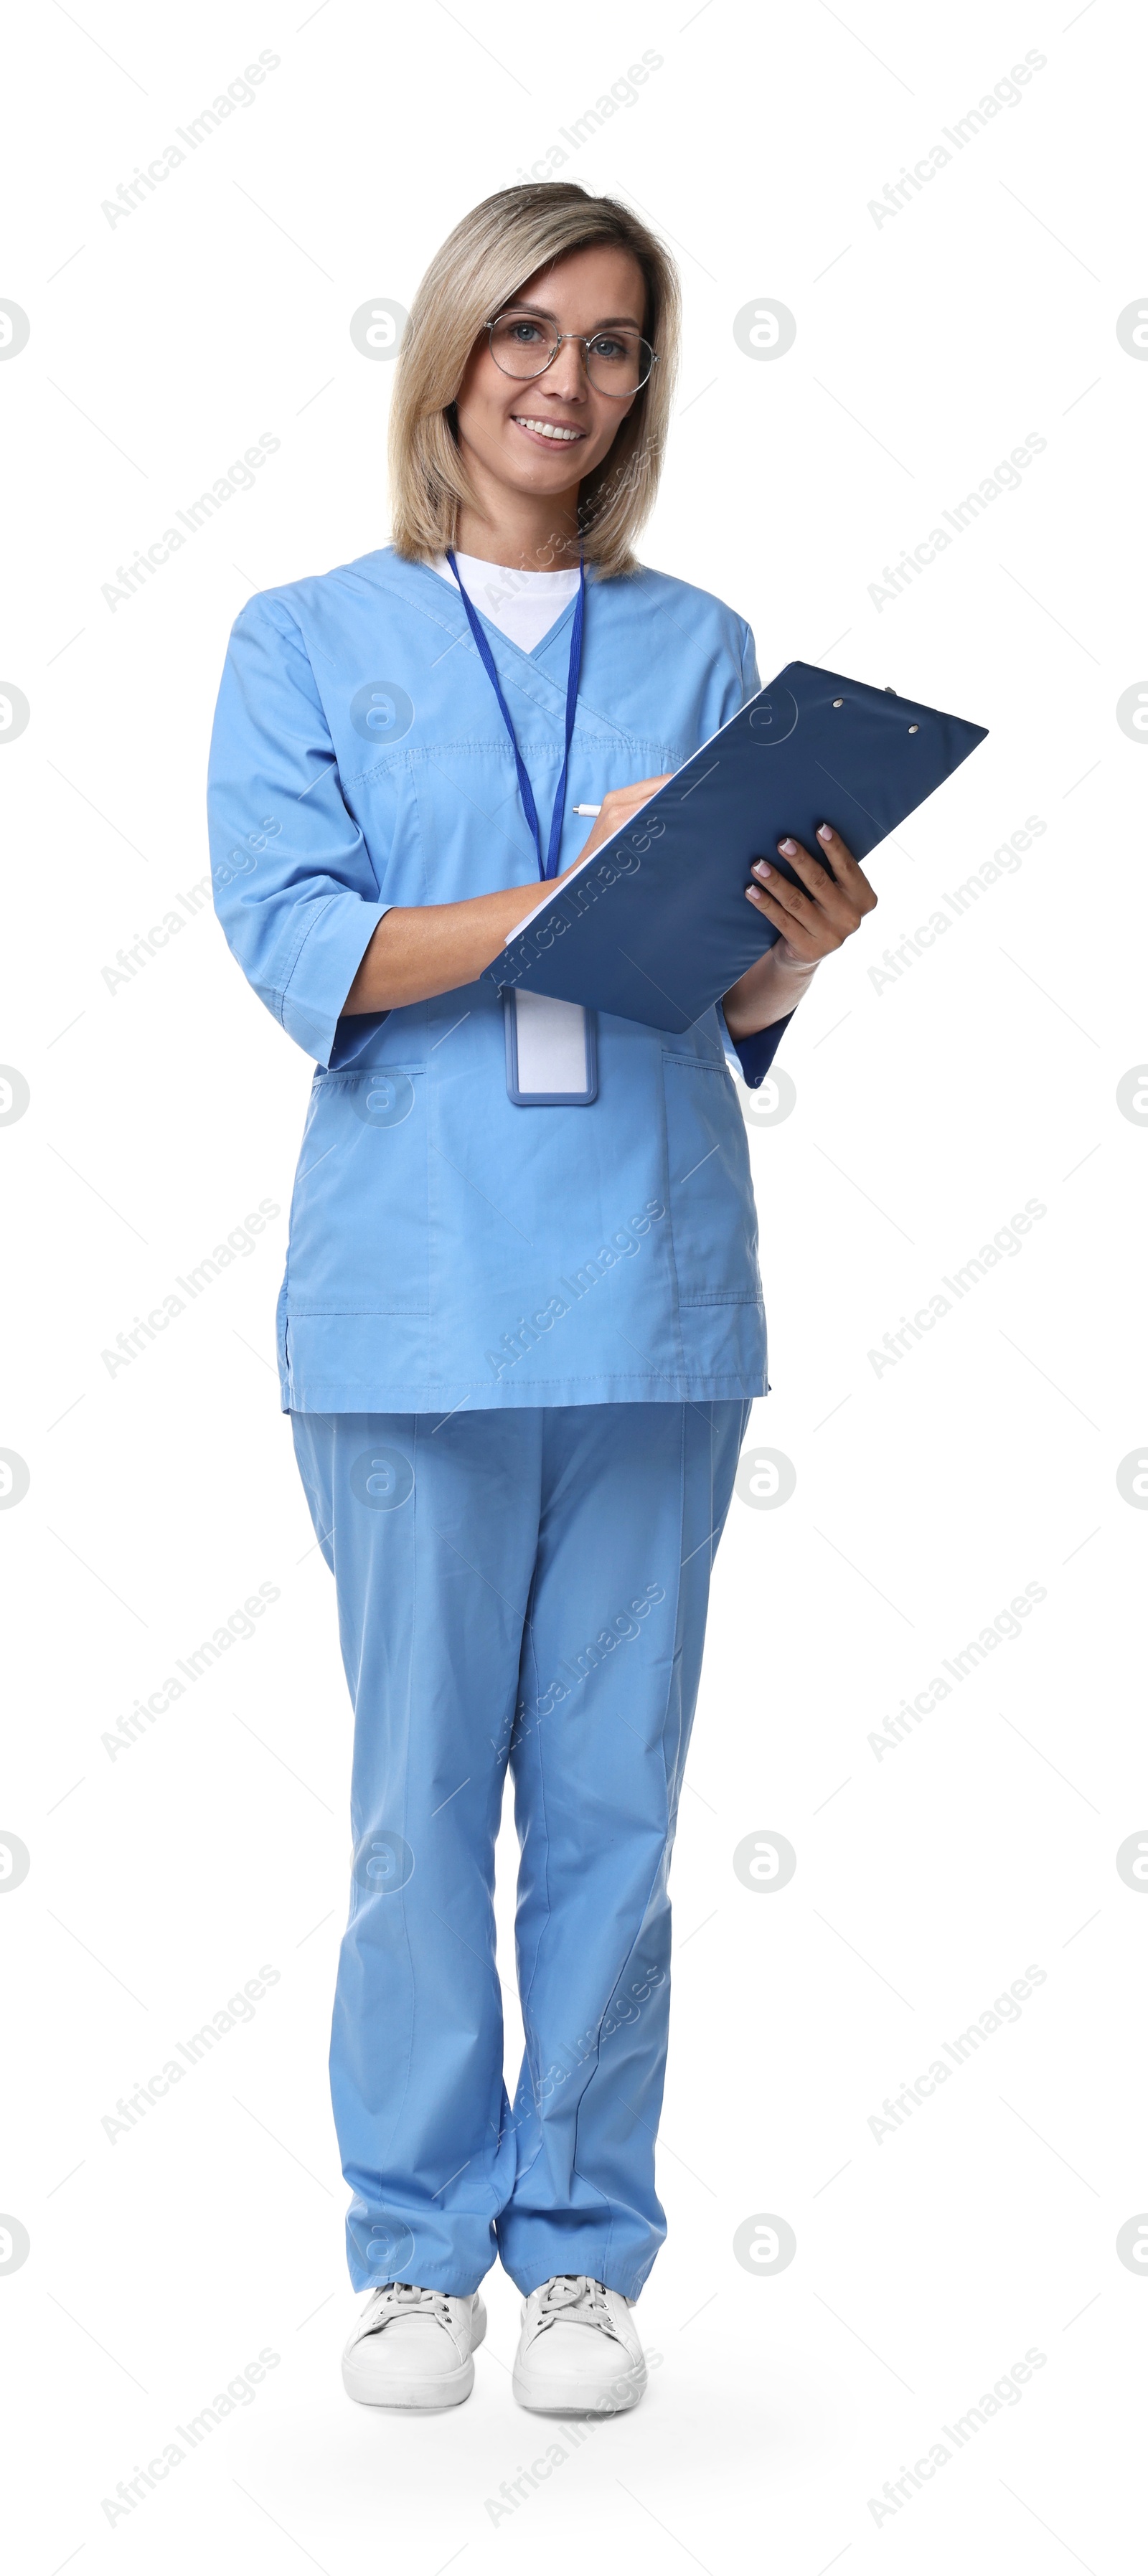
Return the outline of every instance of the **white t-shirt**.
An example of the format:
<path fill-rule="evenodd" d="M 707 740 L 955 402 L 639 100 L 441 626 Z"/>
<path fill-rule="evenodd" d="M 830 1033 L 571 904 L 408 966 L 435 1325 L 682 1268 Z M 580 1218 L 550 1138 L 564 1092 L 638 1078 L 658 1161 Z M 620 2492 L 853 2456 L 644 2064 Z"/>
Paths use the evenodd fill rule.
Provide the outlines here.
<path fill-rule="evenodd" d="M 556 623 L 568 601 L 577 593 L 579 577 L 577 568 L 552 571 L 519 571 L 456 552 L 455 558 L 463 585 L 474 607 L 525 652 L 531 652 Z M 431 568 L 444 578 L 458 597 L 457 586 L 445 555 L 434 559 Z"/>

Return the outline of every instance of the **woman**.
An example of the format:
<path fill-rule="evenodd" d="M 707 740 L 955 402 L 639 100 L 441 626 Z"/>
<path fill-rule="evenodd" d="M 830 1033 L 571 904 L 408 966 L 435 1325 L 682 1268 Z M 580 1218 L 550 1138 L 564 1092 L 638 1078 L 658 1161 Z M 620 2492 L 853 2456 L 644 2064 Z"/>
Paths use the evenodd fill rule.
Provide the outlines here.
<path fill-rule="evenodd" d="M 371 2294 L 343 2355 L 347 2391 L 368 2404 L 429 2409 L 467 2397 L 485 2318 L 478 2287 L 497 2252 L 525 2298 L 514 2394 L 538 2412 L 633 2406 L 646 2378 L 632 2310 L 665 2232 L 652 2169 L 667 2044 L 670 1847 L 700 1668 L 709 1575 L 752 1399 L 764 1391 L 765 1338 L 746 1140 L 727 1055 L 758 1085 L 816 963 L 854 929 L 874 896 L 843 844 L 827 835 L 824 866 L 786 841 L 799 885 L 759 862 L 747 893 L 778 941 L 684 1037 L 554 1004 L 518 1021 L 518 1082 L 509 1080 L 502 1002 L 483 972 L 552 878 L 602 842 L 760 686 L 748 627 L 714 598 L 636 564 L 630 544 L 656 493 L 671 398 L 679 300 L 669 255 L 622 205 L 553 183 L 508 189 L 468 214 L 429 267 L 405 334 L 391 409 L 394 545 L 249 601 L 232 634 L 213 738 L 210 797 L 217 907 L 231 947 L 262 1000 L 316 1063 L 278 1315 L 282 1395 L 319 1540 L 336 1577 L 341 1645 L 355 1711 L 352 1899 L 337 1981 L 331 2061 L 353 2284 Z M 521 1850 L 515 1941 L 527 2049 L 514 2103 L 505 2094 L 492 1906 L 494 1844 L 509 1761 Z"/>

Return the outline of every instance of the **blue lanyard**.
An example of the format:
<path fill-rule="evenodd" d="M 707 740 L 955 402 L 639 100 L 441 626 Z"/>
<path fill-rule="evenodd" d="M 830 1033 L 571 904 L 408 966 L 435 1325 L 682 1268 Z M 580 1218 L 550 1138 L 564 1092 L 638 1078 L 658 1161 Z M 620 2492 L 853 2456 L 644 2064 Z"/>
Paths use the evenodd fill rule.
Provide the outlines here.
<path fill-rule="evenodd" d="M 531 783 L 519 749 L 513 722 L 501 687 L 493 655 L 477 615 L 461 581 L 453 550 L 448 549 L 446 558 L 457 582 L 476 647 L 494 689 L 514 754 L 522 803 L 535 841 L 540 879 L 547 880 L 556 877 L 572 737 L 574 728 L 581 664 L 585 598 L 584 562 L 579 562 L 579 586 L 573 618 L 566 698 L 564 758 L 551 819 L 547 854 L 544 862 L 540 824 Z"/>

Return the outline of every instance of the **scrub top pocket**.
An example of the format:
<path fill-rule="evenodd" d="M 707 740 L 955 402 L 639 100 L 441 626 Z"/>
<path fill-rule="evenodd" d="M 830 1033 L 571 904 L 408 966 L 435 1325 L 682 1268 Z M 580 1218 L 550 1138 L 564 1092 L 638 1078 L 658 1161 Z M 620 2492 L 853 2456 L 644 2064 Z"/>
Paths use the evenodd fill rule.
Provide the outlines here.
<path fill-rule="evenodd" d="M 662 1056 L 671 1226 L 680 1305 L 684 1308 L 759 1303 L 761 1294 L 757 1271 L 757 1222 L 744 1126 L 724 1064 L 665 1049 Z"/>
<path fill-rule="evenodd" d="M 313 1085 L 293 1199 L 288 1258 L 289 1309 L 295 1315 L 351 1314 L 426 1316 L 429 1311 L 429 1168 L 425 1065 L 381 1064 L 318 1074 Z"/>

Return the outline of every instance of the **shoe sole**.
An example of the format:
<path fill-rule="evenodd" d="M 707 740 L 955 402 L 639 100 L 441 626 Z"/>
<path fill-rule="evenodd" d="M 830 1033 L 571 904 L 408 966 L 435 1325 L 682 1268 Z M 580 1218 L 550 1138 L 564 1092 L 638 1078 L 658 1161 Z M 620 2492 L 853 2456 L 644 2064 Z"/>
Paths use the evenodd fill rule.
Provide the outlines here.
<path fill-rule="evenodd" d="M 552 2415 L 602 2416 L 631 2409 L 638 2404 L 646 2389 L 647 2375 L 644 2362 L 627 2371 L 621 2372 L 608 2383 L 605 2395 L 596 2399 L 587 2394 L 585 2382 L 574 2378 L 567 2380 L 536 2379 L 516 2368 L 511 2379 L 515 2401 L 528 2411 Z"/>
<path fill-rule="evenodd" d="M 392 2411 L 443 2411 L 464 2402 L 472 2392 L 475 2378 L 473 2352 L 485 2338 L 487 2323 L 485 2308 L 479 2300 L 472 2335 L 471 2355 L 453 2371 L 392 2382 L 387 2388 L 369 2373 L 355 2368 L 354 2356 L 345 2356 L 342 2365 L 343 2388 L 355 2402 Z"/>

